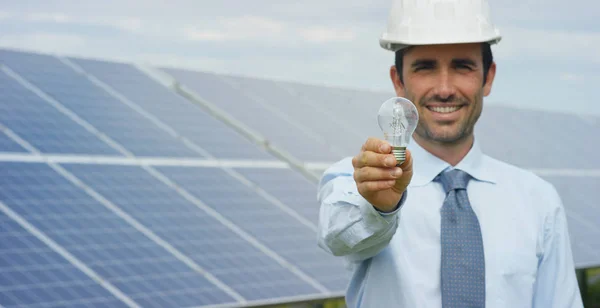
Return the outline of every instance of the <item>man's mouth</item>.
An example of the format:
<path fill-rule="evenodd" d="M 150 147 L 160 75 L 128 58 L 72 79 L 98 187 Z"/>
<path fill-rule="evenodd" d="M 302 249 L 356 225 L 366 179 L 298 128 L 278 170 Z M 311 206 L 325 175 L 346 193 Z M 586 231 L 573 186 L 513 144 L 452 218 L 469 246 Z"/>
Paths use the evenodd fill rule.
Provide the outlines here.
<path fill-rule="evenodd" d="M 428 109 L 434 112 L 441 113 L 451 113 L 456 111 L 462 108 L 464 106 L 427 106 L 427 110 Z"/>

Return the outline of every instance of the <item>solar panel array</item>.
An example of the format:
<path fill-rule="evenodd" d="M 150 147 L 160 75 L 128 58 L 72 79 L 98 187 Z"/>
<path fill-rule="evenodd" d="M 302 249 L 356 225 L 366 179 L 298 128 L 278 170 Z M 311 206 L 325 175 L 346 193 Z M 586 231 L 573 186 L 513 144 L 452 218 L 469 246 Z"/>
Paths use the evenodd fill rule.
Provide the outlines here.
<path fill-rule="evenodd" d="M 353 155 L 367 137 L 381 135 L 374 118 L 380 103 L 393 94 L 323 87 L 164 68 L 160 70 L 176 79 L 180 87 L 171 90 L 140 69 L 128 64 L 0 50 L 0 241 L 0 307 L 23 307 L 125 306 L 134 307 L 237 307 L 343 295 L 349 277 L 341 262 L 315 246 L 319 206 L 316 202 L 316 182 L 284 161 L 298 161 L 318 175 L 325 166 L 344 157 Z M 567 209 L 577 267 L 600 265 L 598 189 L 600 161 L 588 139 L 600 133 L 599 119 L 487 106 L 477 132 L 487 153 L 523 167 L 534 169 L 558 187 Z M 245 134 L 245 128 L 269 141 L 267 148 Z M 216 108 L 231 121 L 222 121 L 215 112 Z"/>
<path fill-rule="evenodd" d="M 339 296 L 344 289 L 347 278 L 341 264 L 315 246 L 316 224 L 315 183 L 293 171 L 267 151 L 186 99 L 158 83 L 131 65 L 78 59 L 58 58 L 52 56 L 2 50 L 0 54 L 1 69 L 0 124 L 3 129 L 0 141 L 0 201 L 3 243 L 0 253 L 0 305 L 7 307 L 68 307 L 82 305 L 106 306 L 175 307 L 182 306 L 249 305 L 307 298 Z M 245 168 L 243 163 L 228 168 L 220 167 L 219 160 L 234 162 L 243 160 L 268 169 Z M 295 188 L 283 187 L 282 183 L 293 183 Z"/>

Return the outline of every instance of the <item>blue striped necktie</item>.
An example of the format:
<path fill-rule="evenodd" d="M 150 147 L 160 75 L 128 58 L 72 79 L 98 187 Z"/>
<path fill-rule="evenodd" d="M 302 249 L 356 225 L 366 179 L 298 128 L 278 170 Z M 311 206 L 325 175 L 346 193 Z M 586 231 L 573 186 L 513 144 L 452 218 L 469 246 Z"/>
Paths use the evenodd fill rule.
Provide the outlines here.
<path fill-rule="evenodd" d="M 485 307 L 485 266 L 483 245 L 480 227 L 477 217 L 470 205 L 466 189 L 471 176 L 463 171 L 455 169 L 441 173 L 435 180 L 442 183 L 446 196 L 441 211 L 441 273 L 442 307 L 446 308 Z"/>

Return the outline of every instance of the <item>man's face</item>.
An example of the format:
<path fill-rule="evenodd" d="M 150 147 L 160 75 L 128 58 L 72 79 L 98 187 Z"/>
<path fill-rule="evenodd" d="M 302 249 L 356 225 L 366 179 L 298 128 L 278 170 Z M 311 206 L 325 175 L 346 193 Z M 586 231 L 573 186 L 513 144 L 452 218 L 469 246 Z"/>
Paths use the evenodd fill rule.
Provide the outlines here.
<path fill-rule="evenodd" d="M 439 45 L 415 46 L 405 52 L 403 63 L 403 72 L 404 83 L 400 82 L 394 66 L 391 73 L 397 95 L 405 97 L 415 103 L 420 117 L 419 123 L 415 132 L 417 138 L 425 142 L 440 144 L 455 144 L 465 140 L 471 136 L 475 125 L 482 111 L 483 97 L 489 95 L 495 72 L 495 63 L 490 67 L 486 84 L 484 82 L 482 54 L 480 44 L 457 44 L 455 45 Z"/>

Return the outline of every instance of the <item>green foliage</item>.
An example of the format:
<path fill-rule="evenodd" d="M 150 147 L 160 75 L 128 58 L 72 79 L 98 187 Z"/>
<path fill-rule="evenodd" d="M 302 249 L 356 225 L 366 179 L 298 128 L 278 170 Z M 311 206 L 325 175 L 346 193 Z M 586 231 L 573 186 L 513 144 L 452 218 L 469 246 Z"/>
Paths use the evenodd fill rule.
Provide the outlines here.
<path fill-rule="evenodd" d="M 587 290 L 581 292 L 584 294 L 584 302 L 586 308 L 600 308 L 600 268 L 594 268 L 592 269 L 587 269 L 585 275 L 588 281 L 587 286 Z"/>

